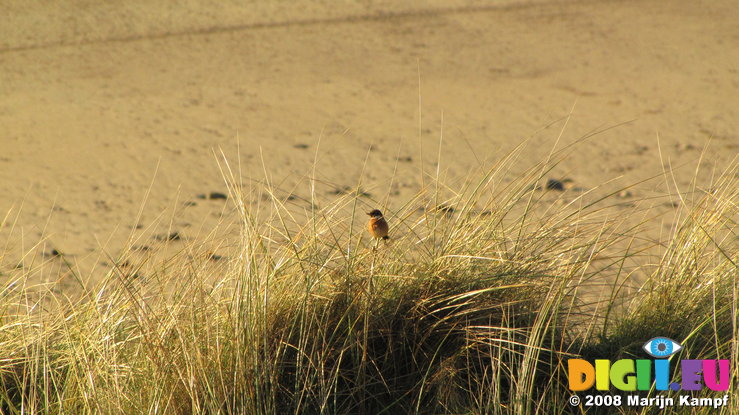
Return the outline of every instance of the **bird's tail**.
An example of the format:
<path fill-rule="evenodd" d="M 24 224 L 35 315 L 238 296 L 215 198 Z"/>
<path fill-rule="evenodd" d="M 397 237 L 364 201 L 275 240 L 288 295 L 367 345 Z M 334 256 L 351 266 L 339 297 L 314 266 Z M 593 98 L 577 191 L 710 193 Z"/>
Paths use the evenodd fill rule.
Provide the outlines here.
<path fill-rule="evenodd" d="M 383 238 L 381 239 L 386 240 L 390 239 L 390 237 L 386 235 L 386 236 L 381 237 Z"/>

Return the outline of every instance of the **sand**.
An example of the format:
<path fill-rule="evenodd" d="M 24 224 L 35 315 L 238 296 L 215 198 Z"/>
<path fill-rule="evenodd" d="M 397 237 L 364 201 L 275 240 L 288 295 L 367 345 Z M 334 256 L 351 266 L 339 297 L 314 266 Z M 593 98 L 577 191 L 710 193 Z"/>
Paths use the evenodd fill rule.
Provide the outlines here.
<path fill-rule="evenodd" d="M 0 232 L 0 273 L 16 266 L 33 267 L 53 282 L 61 266 L 55 250 L 93 279 L 95 266 L 117 256 L 132 234 L 137 245 L 154 249 L 164 243 L 154 236 L 178 231 L 182 242 L 203 238 L 219 223 L 236 219 L 231 201 L 200 199 L 198 195 L 227 191 L 218 162 L 222 152 L 234 164 L 241 159 L 241 176 L 245 183 L 269 180 L 298 208 L 305 208 L 306 180 L 316 171 L 319 198 L 329 201 L 361 178 L 366 207 L 386 201 L 392 210 L 421 188 L 421 160 L 428 178 L 435 174 L 438 154 L 445 181 L 453 184 L 500 159 L 525 139 L 528 144 L 511 177 L 546 157 L 555 145 L 560 148 L 598 130 L 548 176 L 571 179 L 581 189 L 594 189 L 607 182 L 621 187 L 674 169 L 674 186 L 689 190 L 699 158 L 704 157 L 697 183 L 707 187 L 712 175 L 735 159 L 739 148 L 736 126 L 739 119 L 739 12 L 732 1 L 467 1 L 374 2 L 370 1 L 262 1 L 246 6 L 240 2 L 186 1 L 175 7 L 164 1 L 95 2 L 72 0 L 62 2 L 6 0 L 0 4 L 0 146 L 0 219 L 8 215 Z M 637 185 L 622 197 L 637 201 L 667 194 L 663 179 Z M 653 219 L 649 236 L 658 237 L 671 227 L 669 219 Z M 655 217 L 675 208 L 668 198 L 653 201 Z"/>

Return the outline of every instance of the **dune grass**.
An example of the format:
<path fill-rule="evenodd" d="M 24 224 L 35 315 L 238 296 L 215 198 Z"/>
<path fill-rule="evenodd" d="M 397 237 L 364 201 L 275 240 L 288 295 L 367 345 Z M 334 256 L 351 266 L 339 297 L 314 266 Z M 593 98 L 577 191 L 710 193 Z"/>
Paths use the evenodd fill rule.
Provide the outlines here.
<path fill-rule="evenodd" d="M 242 221 L 238 249 L 218 273 L 206 268 L 206 255 L 183 255 L 149 266 L 147 278 L 137 278 L 135 272 L 115 265 L 99 285 L 81 287 L 82 297 L 74 300 L 55 293 L 52 288 L 29 287 L 22 272 L 11 277 L 0 299 L 0 414 L 447 414 L 652 413 L 646 408 L 612 408 L 608 411 L 569 406 L 565 360 L 579 356 L 612 359 L 639 355 L 642 343 L 657 335 L 672 337 L 686 347 L 676 358 L 731 358 L 733 379 L 730 406 L 717 412 L 728 414 L 738 411 L 737 378 L 737 167 L 735 163 L 707 190 L 691 189 L 702 197 L 683 201 L 684 215 L 659 259 L 632 268 L 626 265 L 645 250 L 634 243 L 639 227 L 623 229 L 621 217 L 608 210 L 609 196 L 588 201 L 582 196 L 558 205 L 539 190 L 552 166 L 544 162 L 509 183 L 504 177 L 511 157 L 450 192 L 440 181 L 431 179 L 424 190 L 392 211 L 382 206 L 392 227 L 392 242 L 374 244 L 363 231 L 364 207 L 360 190 L 322 205 L 312 191 L 309 208 L 296 210 L 268 184 L 245 190 L 228 164 L 222 166 Z M 623 297 L 619 289 L 638 270 L 648 275 L 637 296 Z M 710 409 L 674 409 L 676 413 L 717 413 Z M 588 302 L 581 294 L 595 291 L 602 301 Z"/>

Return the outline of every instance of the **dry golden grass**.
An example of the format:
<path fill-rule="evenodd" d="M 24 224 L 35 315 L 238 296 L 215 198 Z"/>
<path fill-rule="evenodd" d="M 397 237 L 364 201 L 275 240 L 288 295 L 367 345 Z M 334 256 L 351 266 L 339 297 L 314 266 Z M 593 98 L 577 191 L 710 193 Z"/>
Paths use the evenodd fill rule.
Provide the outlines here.
<path fill-rule="evenodd" d="M 55 293 L 53 286 L 30 287 L 24 270 L 10 276 L 0 299 L 0 414 L 53 414 L 382 414 L 414 413 L 491 414 L 572 413 L 563 367 L 566 359 L 577 355 L 613 359 L 635 352 L 645 340 L 657 334 L 673 337 L 686 347 L 681 357 L 731 358 L 733 379 L 737 378 L 737 164 L 733 165 L 706 191 L 692 202 L 684 201 L 684 218 L 656 263 L 639 266 L 650 275 L 637 296 L 624 298 L 619 290 L 634 271 L 624 265 L 645 251 L 635 243 L 639 228 L 619 229 L 620 219 L 606 208 L 611 198 L 553 206 L 536 188 L 551 167 L 548 160 L 512 182 L 502 180 L 513 155 L 453 192 L 436 178 L 428 178 L 427 190 L 395 210 L 383 209 L 392 227 L 393 242 L 374 248 L 362 231 L 364 217 L 359 190 L 329 203 L 312 199 L 309 210 L 298 211 L 276 196 L 255 205 L 255 194 L 275 195 L 270 183 L 249 190 L 237 185 L 239 174 L 226 162 L 221 165 L 242 219 L 238 252 L 216 271 L 207 266 L 208 257 L 192 245 L 186 253 L 147 266 L 147 276 L 136 278 L 136 270 L 115 266 L 98 286 L 81 286 L 82 297 L 73 299 Z M 581 293 L 594 290 L 607 291 L 602 302 L 591 304 L 582 300 Z M 730 406 L 720 413 L 735 413 L 739 403 L 734 379 Z"/>

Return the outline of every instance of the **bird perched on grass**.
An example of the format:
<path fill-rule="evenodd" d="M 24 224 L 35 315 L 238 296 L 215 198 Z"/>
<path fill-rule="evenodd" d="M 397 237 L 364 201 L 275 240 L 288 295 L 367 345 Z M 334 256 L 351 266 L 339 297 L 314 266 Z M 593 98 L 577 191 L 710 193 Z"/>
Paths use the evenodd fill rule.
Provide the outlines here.
<path fill-rule="evenodd" d="M 370 218 L 367 227 L 369 232 L 371 236 L 377 240 L 381 239 L 388 240 L 389 225 L 384 218 L 382 213 L 379 209 L 375 209 L 370 212 L 366 214 L 370 216 Z"/>

